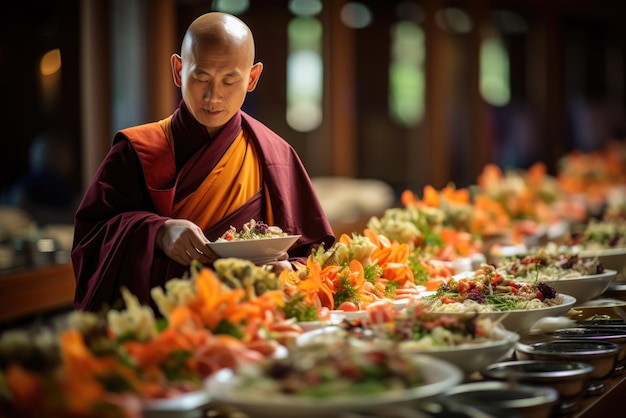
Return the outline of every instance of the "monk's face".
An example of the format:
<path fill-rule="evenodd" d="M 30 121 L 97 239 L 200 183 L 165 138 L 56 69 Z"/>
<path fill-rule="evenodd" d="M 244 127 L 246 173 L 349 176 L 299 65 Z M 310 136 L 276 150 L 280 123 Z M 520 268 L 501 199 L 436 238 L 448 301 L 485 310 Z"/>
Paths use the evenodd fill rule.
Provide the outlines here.
<path fill-rule="evenodd" d="M 216 133 L 236 114 L 243 104 L 247 93 L 253 91 L 256 86 L 262 70 L 262 63 L 253 64 L 253 55 L 244 41 L 226 38 L 218 41 L 211 37 L 205 39 L 198 35 L 182 53 L 182 57 L 175 54 L 172 58 L 172 67 L 176 85 L 181 88 L 183 99 L 191 113 L 200 123 L 206 127 L 212 136 Z"/>

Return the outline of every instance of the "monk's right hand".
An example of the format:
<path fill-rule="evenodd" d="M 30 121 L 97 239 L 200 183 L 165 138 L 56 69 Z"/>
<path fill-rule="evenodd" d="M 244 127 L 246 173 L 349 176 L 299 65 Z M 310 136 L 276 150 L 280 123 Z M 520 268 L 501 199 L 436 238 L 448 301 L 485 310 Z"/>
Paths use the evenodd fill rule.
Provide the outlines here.
<path fill-rule="evenodd" d="M 160 247 L 168 257 L 183 265 L 190 265 L 192 260 L 198 260 L 204 264 L 209 264 L 217 259 L 216 254 L 207 247 L 208 240 L 199 226 L 189 220 L 183 219 L 168 219 L 158 231 L 156 239 L 156 245 Z"/>

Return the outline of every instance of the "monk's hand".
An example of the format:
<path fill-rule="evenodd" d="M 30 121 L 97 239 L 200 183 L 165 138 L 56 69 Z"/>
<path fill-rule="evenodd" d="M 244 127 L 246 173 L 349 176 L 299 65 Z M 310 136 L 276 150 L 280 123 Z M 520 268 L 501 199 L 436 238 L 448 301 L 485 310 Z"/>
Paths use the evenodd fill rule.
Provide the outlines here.
<path fill-rule="evenodd" d="M 288 260 L 288 253 L 284 252 L 275 261 L 265 264 L 265 268 L 271 269 L 276 275 L 280 275 L 281 272 L 285 270 L 289 271 L 293 271 L 293 266 Z"/>
<path fill-rule="evenodd" d="M 165 253 L 169 257 L 175 261 L 183 265 L 190 265 L 192 260 L 198 260 L 205 264 L 212 263 L 217 257 L 215 253 L 207 247 L 208 240 L 199 226 L 189 220 L 181 219 L 168 219 L 159 230 L 157 234 L 156 243 Z"/>

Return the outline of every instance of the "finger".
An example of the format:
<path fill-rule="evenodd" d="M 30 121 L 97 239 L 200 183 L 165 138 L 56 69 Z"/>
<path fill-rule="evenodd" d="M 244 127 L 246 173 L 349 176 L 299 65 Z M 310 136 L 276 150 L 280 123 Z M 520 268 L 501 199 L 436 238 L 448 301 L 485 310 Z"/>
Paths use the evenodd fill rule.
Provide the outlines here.
<path fill-rule="evenodd" d="M 190 265 L 193 258 L 192 254 L 187 250 L 185 249 L 182 255 L 182 264 L 185 265 Z"/>
<path fill-rule="evenodd" d="M 286 252 L 281 253 L 277 258 L 277 261 L 287 260 L 288 258 L 288 253 Z"/>
<path fill-rule="evenodd" d="M 201 261 L 206 264 L 211 264 L 215 262 L 219 257 L 210 249 L 207 247 L 200 256 Z"/>

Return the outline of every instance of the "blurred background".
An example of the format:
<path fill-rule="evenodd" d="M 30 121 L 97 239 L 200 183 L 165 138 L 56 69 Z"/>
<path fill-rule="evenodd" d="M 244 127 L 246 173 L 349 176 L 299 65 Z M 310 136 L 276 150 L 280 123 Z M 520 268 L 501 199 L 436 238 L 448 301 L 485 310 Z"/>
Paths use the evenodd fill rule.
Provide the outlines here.
<path fill-rule="evenodd" d="M 266 65 L 259 88 L 248 99 L 245 109 L 272 127 L 297 148 L 312 176 L 341 176 L 382 179 L 397 191 L 407 187 L 419 189 L 425 184 L 441 187 L 451 180 L 461 187 L 473 182 L 486 161 L 506 166 L 526 167 L 540 159 L 555 171 L 558 158 L 571 149 L 591 150 L 603 147 L 607 139 L 624 137 L 626 25 L 622 24 L 626 5 L 620 0 L 469 0 L 359 0 L 33 0 L 12 3 L 0 17 L 1 105 L 7 120 L 2 137 L 0 190 L 5 190 L 34 169 L 33 146 L 45 136 L 56 136 L 58 142 L 68 141 L 73 154 L 67 177 L 79 192 L 88 182 L 118 129 L 168 116 L 180 99 L 171 79 L 168 56 L 178 51 L 185 27 L 201 13 L 219 9 L 238 15 L 250 25 L 257 40 L 257 58 Z"/>
<path fill-rule="evenodd" d="M 164 118 L 174 110 L 181 98 L 171 79 L 169 57 L 178 50 L 187 25 L 201 13 L 217 10 L 235 14 L 249 24 L 256 39 L 257 59 L 266 65 L 257 90 L 249 95 L 243 108 L 275 130 L 297 149 L 314 181 L 337 232 L 354 231 L 362 220 L 397 202 L 402 190 L 421 191 L 426 184 L 440 189 L 450 183 L 462 188 L 474 183 L 486 163 L 523 169 L 540 160 L 554 174 L 562 156 L 574 150 L 591 152 L 626 137 L 626 24 L 626 2 L 619 0 L 42 0 L 7 3 L 0 18 L 0 105 L 5 121 L 1 137 L 0 170 L 0 243 L 10 236 L 21 236 L 21 242 L 0 249 L 0 272 L 13 271 L 17 258 L 45 236 L 53 236 L 56 261 L 67 261 L 73 214 L 83 192 L 108 149 L 115 132 L 121 128 Z M 32 240 L 19 231 L 36 231 Z M 32 257 L 21 264 L 37 265 Z"/>

